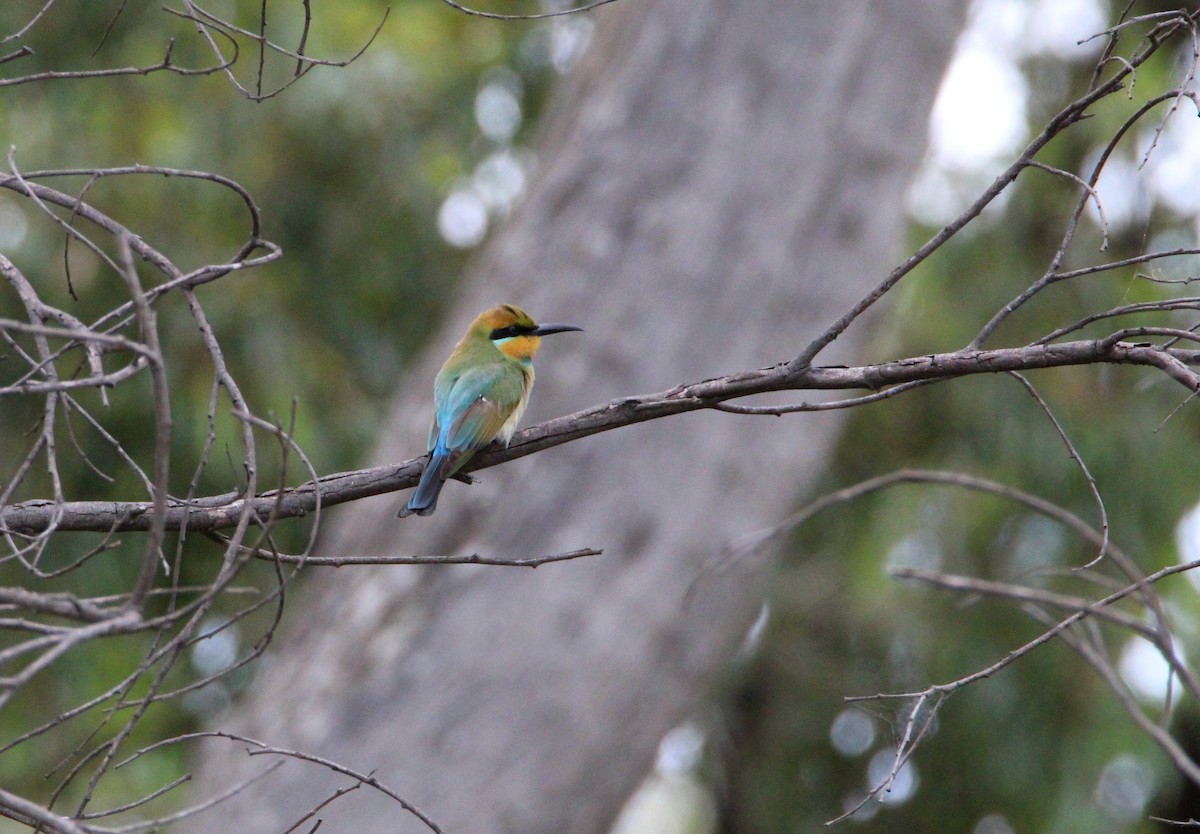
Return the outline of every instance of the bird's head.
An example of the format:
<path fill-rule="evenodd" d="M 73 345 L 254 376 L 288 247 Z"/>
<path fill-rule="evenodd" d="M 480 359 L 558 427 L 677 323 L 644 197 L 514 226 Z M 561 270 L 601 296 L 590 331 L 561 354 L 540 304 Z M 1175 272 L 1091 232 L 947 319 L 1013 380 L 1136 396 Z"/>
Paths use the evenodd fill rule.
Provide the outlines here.
<path fill-rule="evenodd" d="M 480 315 L 473 324 L 472 330 L 487 337 L 503 354 L 519 361 L 530 361 L 538 350 L 542 336 L 560 332 L 581 331 L 580 327 L 562 324 L 537 325 L 528 314 L 516 306 L 505 304 L 491 308 Z"/>

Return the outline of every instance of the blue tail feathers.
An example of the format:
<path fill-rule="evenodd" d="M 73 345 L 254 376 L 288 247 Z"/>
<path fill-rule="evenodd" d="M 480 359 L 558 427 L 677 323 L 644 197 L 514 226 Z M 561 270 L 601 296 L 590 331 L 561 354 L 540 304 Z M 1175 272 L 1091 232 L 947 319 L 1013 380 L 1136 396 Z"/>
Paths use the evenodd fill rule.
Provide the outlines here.
<path fill-rule="evenodd" d="M 398 513 L 398 517 L 406 517 L 413 514 L 428 516 L 434 512 L 440 492 L 445 482 L 445 472 L 449 463 L 449 452 L 442 450 L 435 450 L 423 470 L 419 484 L 407 503 Z"/>

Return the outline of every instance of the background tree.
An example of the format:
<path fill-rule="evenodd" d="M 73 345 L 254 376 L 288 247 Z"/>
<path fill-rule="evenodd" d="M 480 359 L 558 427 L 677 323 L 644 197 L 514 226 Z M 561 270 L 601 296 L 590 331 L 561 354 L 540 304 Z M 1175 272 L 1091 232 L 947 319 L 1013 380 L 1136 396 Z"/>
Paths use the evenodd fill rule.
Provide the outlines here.
<path fill-rule="evenodd" d="M 603 558 L 526 575 L 475 570 L 341 572 L 313 588 L 305 617 L 232 719 L 239 732 L 371 770 L 450 831 L 604 832 L 651 763 L 662 735 L 693 712 L 758 613 L 767 563 L 749 559 L 726 577 L 698 576 L 725 549 L 780 517 L 819 469 L 838 419 L 816 416 L 803 428 L 766 432 L 755 421 L 711 413 L 651 424 L 626 434 L 597 437 L 489 474 L 470 490 L 448 487 L 436 515 L 417 524 L 392 522 L 396 497 L 355 505 L 320 554 L 475 553 L 512 557 L 600 546 Z M 849 13 L 841 4 L 713 3 L 617 4 L 596 12 L 599 30 L 582 66 L 561 91 L 539 142 L 541 163 L 529 197 L 485 252 L 456 302 L 443 348 L 478 310 L 500 299 L 518 300 L 536 316 L 581 322 L 589 333 L 576 343 L 546 345 L 530 419 L 738 369 L 758 367 L 790 354 L 869 289 L 897 253 L 905 189 L 920 156 L 928 109 L 955 36 L 960 4 L 935 2 Z M 332 793 L 339 781 L 324 771 L 291 768 L 237 798 L 237 826 L 269 831 L 312 797 Z M 399 391 L 376 461 L 401 460 L 423 448 L 430 407 L 430 382 L 444 351 L 435 348 Z M 326 809 L 328 824 L 364 831 L 395 830 L 394 811 L 365 799 Z M 218 744 L 206 765 L 211 792 L 244 755 L 238 747 Z"/>

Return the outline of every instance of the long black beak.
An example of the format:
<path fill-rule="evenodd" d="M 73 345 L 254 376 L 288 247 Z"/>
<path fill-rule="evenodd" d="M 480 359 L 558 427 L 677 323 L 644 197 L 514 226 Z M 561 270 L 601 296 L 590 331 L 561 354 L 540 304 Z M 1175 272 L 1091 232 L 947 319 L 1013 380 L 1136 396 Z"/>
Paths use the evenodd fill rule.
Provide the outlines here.
<path fill-rule="evenodd" d="M 542 336 L 556 333 L 574 331 L 582 332 L 583 328 L 571 325 L 563 324 L 542 324 L 527 335 Z"/>

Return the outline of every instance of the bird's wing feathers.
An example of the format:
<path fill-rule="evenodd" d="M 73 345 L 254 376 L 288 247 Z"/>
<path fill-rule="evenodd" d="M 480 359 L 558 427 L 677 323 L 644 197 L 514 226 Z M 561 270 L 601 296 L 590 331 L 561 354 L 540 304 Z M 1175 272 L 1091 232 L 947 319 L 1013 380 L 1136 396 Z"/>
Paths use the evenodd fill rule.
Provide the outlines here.
<path fill-rule="evenodd" d="M 441 431 L 438 442 L 450 451 L 475 451 L 492 441 L 519 404 L 524 393 L 524 385 L 521 370 L 500 365 L 490 365 L 469 370 L 454 380 L 446 395 L 443 408 L 438 409 Z"/>
<path fill-rule="evenodd" d="M 503 404 L 488 397 L 481 396 L 447 429 L 446 446 L 451 450 L 474 451 L 488 444 L 497 435 L 508 416 Z"/>

